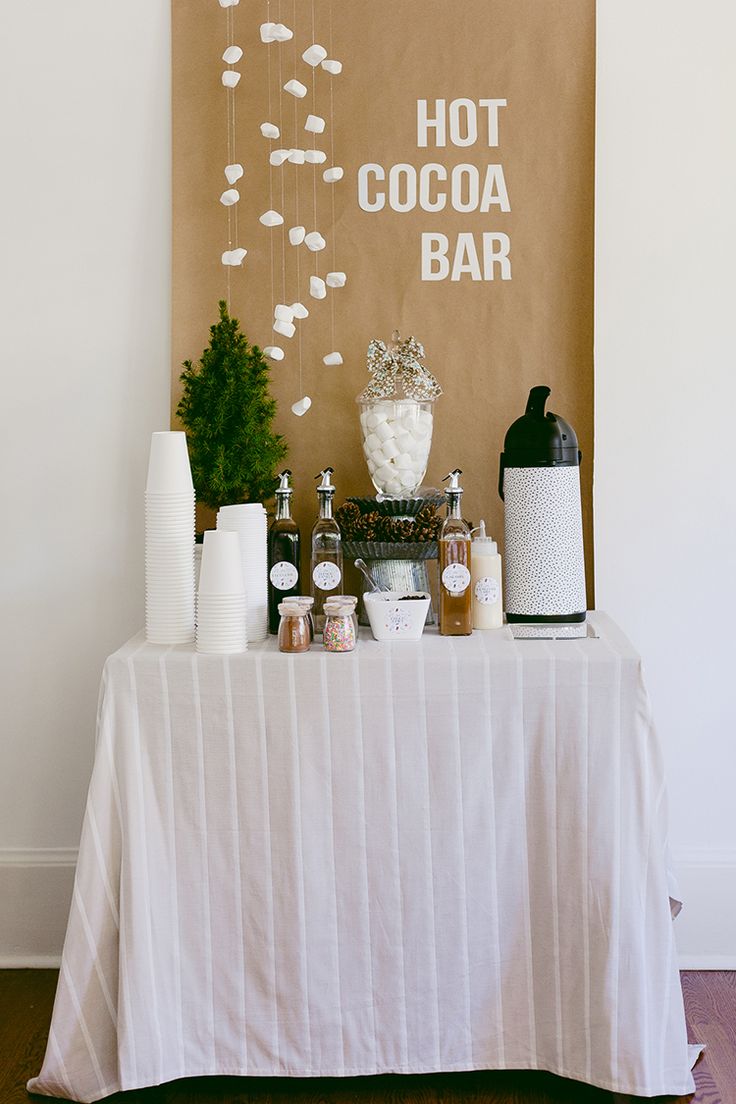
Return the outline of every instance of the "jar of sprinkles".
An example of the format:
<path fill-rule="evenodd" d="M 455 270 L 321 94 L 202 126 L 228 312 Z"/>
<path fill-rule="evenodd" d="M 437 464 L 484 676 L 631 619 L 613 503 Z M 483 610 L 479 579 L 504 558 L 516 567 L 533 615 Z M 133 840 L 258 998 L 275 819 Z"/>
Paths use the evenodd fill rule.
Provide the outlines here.
<path fill-rule="evenodd" d="M 327 599 L 324 607 L 325 619 L 323 634 L 323 643 L 326 650 L 333 652 L 345 652 L 354 650 L 356 642 L 356 631 L 354 617 L 355 607 L 357 600 L 349 596 Z"/>

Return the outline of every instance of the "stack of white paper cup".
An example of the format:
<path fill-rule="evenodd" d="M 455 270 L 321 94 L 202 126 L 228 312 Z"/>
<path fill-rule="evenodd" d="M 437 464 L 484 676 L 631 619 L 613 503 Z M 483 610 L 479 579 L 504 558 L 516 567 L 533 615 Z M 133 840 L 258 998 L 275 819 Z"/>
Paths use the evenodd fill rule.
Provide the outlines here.
<path fill-rule="evenodd" d="M 243 581 L 238 535 L 232 532 L 212 530 L 205 532 L 198 592 L 196 646 L 197 652 L 236 653 L 244 651 L 247 647 L 246 626 L 246 603 Z"/>
<path fill-rule="evenodd" d="M 267 522 L 266 511 L 260 502 L 222 506 L 217 513 L 217 529 L 237 533 L 239 537 L 244 586 L 246 598 L 246 626 L 248 643 L 264 641 L 268 633 L 268 577 L 267 554 Z"/>
<path fill-rule="evenodd" d="M 146 638 L 150 642 L 168 644 L 190 642 L 195 638 L 194 564 L 195 496 L 184 432 L 154 432 L 152 436 L 145 501 Z"/>

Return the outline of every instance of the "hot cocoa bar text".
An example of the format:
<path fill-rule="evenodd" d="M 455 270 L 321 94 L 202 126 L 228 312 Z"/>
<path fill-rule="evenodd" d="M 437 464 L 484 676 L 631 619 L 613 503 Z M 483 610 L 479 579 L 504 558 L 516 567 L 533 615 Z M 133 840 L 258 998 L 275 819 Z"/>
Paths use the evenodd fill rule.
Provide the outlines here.
<path fill-rule="evenodd" d="M 508 213 L 511 208 L 502 164 L 493 162 L 483 166 L 463 162 L 450 168 L 440 162 L 426 162 L 419 166 L 400 162 L 389 167 L 374 163 L 363 164 L 358 171 L 358 203 L 363 211 L 375 213 L 388 209 L 402 214 L 418 210 L 435 213 L 451 209 L 463 213 Z M 463 277 L 478 280 L 511 280 L 510 238 L 505 232 L 484 231 L 480 233 L 458 232 L 452 239 L 441 232 L 422 232 L 420 247 L 421 280 L 426 281 L 459 280 Z M 499 115 L 508 102 L 504 99 L 417 100 L 417 148 L 473 147 L 480 143 L 493 150 L 499 147 Z"/>

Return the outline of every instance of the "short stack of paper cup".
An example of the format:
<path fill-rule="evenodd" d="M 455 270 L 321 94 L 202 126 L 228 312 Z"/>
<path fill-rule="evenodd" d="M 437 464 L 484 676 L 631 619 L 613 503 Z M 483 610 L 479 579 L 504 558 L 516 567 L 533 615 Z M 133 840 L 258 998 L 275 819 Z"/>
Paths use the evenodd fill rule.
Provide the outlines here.
<path fill-rule="evenodd" d="M 222 506 L 217 513 L 217 529 L 238 533 L 240 541 L 241 558 L 246 601 L 246 625 L 248 643 L 254 643 L 264 641 L 268 634 L 268 578 L 267 555 L 267 522 L 266 511 L 260 502 Z"/>
<path fill-rule="evenodd" d="M 185 433 L 181 432 L 154 432 L 152 436 L 145 501 L 146 638 L 150 642 L 168 644 L 194 642 L 195 632 L 194 544 L 195 526 L 195 499 Z"/>
<path fill-rule="evenodd" d="M 196 646 L 197 652 L 224 653 L 236 653 L 244 651 L 247 646 L 246 629 L 246 605 L 238 535 L 232 532 L 212 530 L 205 532 L 198 592 Z"/>

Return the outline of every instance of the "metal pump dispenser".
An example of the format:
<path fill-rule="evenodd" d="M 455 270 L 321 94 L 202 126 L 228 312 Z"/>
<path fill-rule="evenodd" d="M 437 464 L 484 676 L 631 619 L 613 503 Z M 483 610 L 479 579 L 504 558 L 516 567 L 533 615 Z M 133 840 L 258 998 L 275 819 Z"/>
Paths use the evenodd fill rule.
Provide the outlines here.
<path fill-rule="evenodd" d="M 291 515 L 291 501 L 294 489 L 290 486 L 291 470 L 285 469 L 279 476 L 279 484 L 275 491 L 276 499 L 276 516 L 269 530 L 268 539 L 268 572 L 269 632 L 274 633 L 278 632 L 279 620 L 278 606 L 287 597 L 300 594 L 300 530 Z"/>

